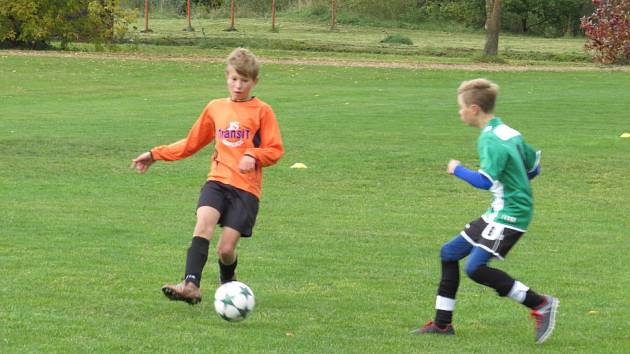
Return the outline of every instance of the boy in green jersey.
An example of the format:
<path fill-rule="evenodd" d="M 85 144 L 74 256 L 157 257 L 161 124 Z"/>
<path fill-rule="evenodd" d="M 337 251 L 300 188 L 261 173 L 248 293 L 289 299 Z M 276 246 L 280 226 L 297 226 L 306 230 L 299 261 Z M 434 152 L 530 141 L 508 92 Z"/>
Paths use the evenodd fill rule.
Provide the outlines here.
<path fill-rule="evenodd" d="M 506 125 L 492 114 L 498 92 L 498 86 L 484 78 L 463 82 L 458 89 L 459 116 L 464 123 L 482 129 L 477 144 L 480 161 L 479 171 L 472 171 L 464 167 L 456 160 L 448 161 L 447 172 L 465 180 L 474 187 L 491 191 L 493 195 L 492 205 L 480 218 L 469 223 L 460 234 L 442 246 L 440 254 L 442 267 L 441 279 L 436 300 L 436 318 L 412 332 L 418 334 L 455 334 L 451 323 L 459 281 L 459 260 L 469 255 L 465 268 L 467 275 L 476 282 L 495 289 L 499 296 L 508 297 L 530 308 L 536 320 L 535 338 L 537 343 L 542 343 L 550 336 L 554 328 L 556 312 L 559 302 L 557 298 L 547 295 L 540 295 L 502 271 L 488 266 L 493 256 L 502 260 L 525 232 L 532 218 L 533 203 L 530 182 L 540 171 L 540 153 L 527 144 L 520 133 Z"/>

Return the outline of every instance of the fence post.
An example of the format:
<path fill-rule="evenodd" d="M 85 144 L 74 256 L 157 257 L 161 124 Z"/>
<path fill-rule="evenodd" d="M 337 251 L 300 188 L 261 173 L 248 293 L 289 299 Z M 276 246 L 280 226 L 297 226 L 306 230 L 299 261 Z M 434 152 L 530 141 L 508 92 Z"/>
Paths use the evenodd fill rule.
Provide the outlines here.
<path fill-rule="evenodd" d="M 145 0 L 144 9 L 144 15 L 145 29 L 142 31 L 140 32 L 145 33 L 152 32 L 152 30 L 150 30 L 148 26 L 149 22 L 149 0 Z"/>
<path fill-rule="evenodd" d="M 275 32 L 276 30 L 275 24 L 276 18 L 276 0 L 272 0 L 272 32 Z"/>
<path fill-rule="evenodd" d="M 195 30 L 194 29 L 191 25 L 191 5 L 190 0 L 187 0 L 187 13 L 188 27 L 183 30 L 191 32 Z"/>

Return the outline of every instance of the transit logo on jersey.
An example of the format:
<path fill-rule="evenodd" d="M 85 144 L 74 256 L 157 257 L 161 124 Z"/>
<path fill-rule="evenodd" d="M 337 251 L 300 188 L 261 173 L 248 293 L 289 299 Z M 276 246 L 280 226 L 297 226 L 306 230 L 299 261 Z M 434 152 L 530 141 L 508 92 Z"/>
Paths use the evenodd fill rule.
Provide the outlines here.
<path fill-rule="evenodd" d="M 218 129 L 217 135 L 222 139 L 222 144 L 232 147 L 237 147 L 243 144 L 245 139 L 249 139 L 250 133 L 250 129 L 247 128 L 241 129 L 238 121 L 231 121 L 227 129 Z"/>

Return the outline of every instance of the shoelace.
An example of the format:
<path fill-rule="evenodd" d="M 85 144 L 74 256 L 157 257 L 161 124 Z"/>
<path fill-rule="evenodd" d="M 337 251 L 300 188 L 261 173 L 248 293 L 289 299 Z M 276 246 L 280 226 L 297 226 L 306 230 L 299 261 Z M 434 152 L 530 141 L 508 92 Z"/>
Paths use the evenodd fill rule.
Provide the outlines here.
<path fill-rule="evenodd" d="M 434 327 L 438 330 L 442 332 L 446 332 L 448 330 L 448 326 L 444 327 L 446 328 L 441 328 L 431 320 L 430 319 L 422 328 L 424 329 L 432 327 Z"/>
<path fill-rule="evenodd" d="M 434 321 L 430 320 L 423 326 L 422 325 L 422 329 L 425 329 L 433 326 L 433 322 Z"/>
<path fill-rule="evenodd" d="M 536 328 L 538 328 L 541 326 L 542 318 L 544 315 L 540 312 L 536 310 L 532 310 L 530 316 L 528 317 L 533 318 L 534 318 L 536 322 Z"/>

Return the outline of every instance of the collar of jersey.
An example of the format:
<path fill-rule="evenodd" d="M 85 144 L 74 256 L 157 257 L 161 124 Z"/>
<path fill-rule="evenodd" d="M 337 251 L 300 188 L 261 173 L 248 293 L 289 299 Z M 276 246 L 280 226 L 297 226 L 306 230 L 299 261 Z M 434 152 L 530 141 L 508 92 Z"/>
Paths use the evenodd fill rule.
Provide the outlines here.
<path fill-rule="evenodd" d="M 489 120 L 487 124 L 484 128 L 484 131 L 486 127 L 491 127 L 493 128 L 501 124 L 502 124 L 502 122 L 500 118 L 495 116 L 490 120 Z"/>
<path fill-rule="evenodd" d="M 252 96 L 250 99 L 241 101 L 235 101 L 228 97 L 228 101 L 234 103 L 248 103 L 252 102 L 256 100 L 256 96 Z"/>

